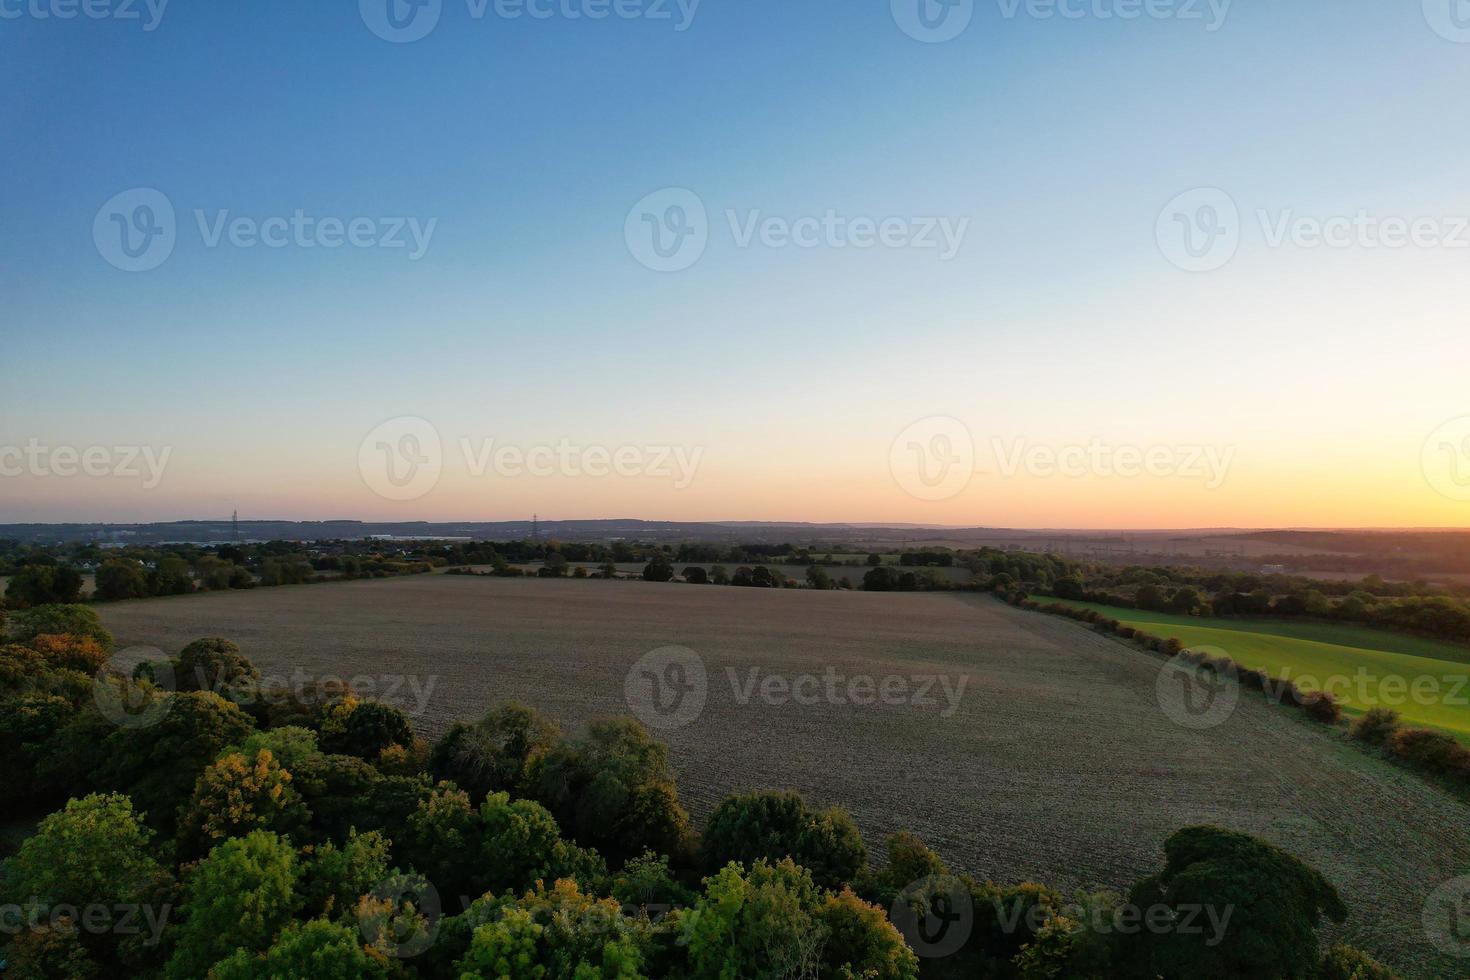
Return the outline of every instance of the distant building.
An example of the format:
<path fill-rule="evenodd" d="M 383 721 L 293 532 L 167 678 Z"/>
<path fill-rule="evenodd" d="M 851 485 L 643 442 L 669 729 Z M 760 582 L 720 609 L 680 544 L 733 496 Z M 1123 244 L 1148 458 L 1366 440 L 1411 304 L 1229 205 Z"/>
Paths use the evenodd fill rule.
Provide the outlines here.
<path fill-rule="evenodd" d="M 1261 567 L 1260 574 L 1265 575 L 1281 575 L 1286 574 L 1287 570 L 1286 566 L 1282 564 L 1266 564 Z"/>

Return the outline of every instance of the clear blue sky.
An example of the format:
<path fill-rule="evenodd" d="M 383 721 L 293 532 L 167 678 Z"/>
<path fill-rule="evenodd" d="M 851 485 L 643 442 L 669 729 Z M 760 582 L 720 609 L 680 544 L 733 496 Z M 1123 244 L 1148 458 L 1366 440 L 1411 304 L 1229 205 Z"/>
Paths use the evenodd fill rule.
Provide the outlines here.
<path fill-rule="evenodd" d="M 1469 215 L 1470 46 L 1436 34 L 1417 1 L 1236 2 L 1217 31 L 1197 20 L 1006 17 L 1001 0 L 979 0 L 968 30 L 947 43 L 919 43 L 898 28 L 888 0 L 702 0 L 687 31 L 666 20 L 474 19 L 465 0 L 446 0 L 436 29 L 416 43 L 387 43 L 368 29 L 355 2 L 170 3 L 153 32 L 134 21 L 37 19 L 31 9 L 57 0 L 0 0 L 0 80 L 6 170 L 0 223 L 0 443 L 172 446 L 169 478 L 147 491 L 123 479 L 0 478 L 0 521 L 214 516 L 496 518 L 526 516 L 925 521 L 1056 526 L 1465 523 L 1465 505 L 1433 492 L 1419 472 L 1419 449 L 1436 425 L 1469 412 L 1470 250 L 1269 249 L 1252 213 Z M 889 444 L 906 425 L 931 415 L 961 419 L 982 447 L 995 437 L 1059 445 L 1095 437 L 1134 445 L 1216 443 L 1239 449 L 1229 485 L 988 482 L 938 503 L 907 495 L 889 474 Z M 509 443 L 682 444 L 704 448 L 701 479 L 677 492 L 657 481 L 470 480 L 454 446 L 460 437 Z M 941 216 L 970 223 L 953 260 L 918 249 L 738 248 L 724 215 Z M 205 247 L 195 213 L 437 219 L 428 251 L 414 262 L 402 250 Z M 358 443 L 378 423 L 402 414 L 432 419 L 448 447 L 443 483 L 413 502 L 383 501 L 358 474 Z M 1220 271 L 1188 274 L 1162 257 L 1154 221 L 1173 196 L 1197 186 L 1226 188 L 1245 216 L 1239 255 Z M 693 189 L 710 211 L 710 246 L 692 269 L 662 274 L 639 265 L 624 242 L 624 220 L 638 199 L 667 186 Z M 93 241 L 93 218 L 116 193 L 158 188 L 177 210 L 177 246 L 160 268 L 131 274 L 107 264 Z"/>

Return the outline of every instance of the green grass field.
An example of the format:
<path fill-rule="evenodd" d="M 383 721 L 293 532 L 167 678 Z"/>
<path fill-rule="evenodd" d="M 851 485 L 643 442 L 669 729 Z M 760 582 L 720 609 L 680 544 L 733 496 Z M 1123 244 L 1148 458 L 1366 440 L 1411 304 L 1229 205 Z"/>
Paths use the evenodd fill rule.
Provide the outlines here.
<path fill-rule="evenodd" d="M 1470 649 L 1442 642 L 1346 624 L 1265 619 L 1245 620 L 1182 616 L 1037 596 L 1035 600 L 1093 609 L 1126 624 L 1159 636 L 1177 638 L 1189 648 L 1214 647 L 1245 667 L 1266 671 L 1274 677 L 1295 681 L 1303 690 L 1328 690 L 1340 698 L 1346 713 L 1353 716 L 1373 707 L 1389 707 L 1410 724 L 1445 730 L 1470 745 Z"/>

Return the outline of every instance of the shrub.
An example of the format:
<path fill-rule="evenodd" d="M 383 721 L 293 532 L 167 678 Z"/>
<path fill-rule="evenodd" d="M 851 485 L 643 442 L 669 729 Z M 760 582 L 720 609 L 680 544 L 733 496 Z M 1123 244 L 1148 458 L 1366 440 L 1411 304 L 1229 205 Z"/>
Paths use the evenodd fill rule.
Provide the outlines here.
<path fill-rule="evenodd" d="M 1449 734 L 1425 729 L 1398 729 L 1388 739 L 1388 747 L 1394 754 L 1413 764 L 1441 774 L 1470 776 L 1470 751 Z"/>
<path fill-rule="evenodd" d="M 1183 649 L 1183 645 L 1181 641 L 1175 638 L 1168 638 L 1163 640 L 1159 650 L 1167 656 L 1173 657 L 1179 654 Z"/>
<path fill-rule="evenodd" d="M 1399 727 L 1399 715 L 1393 710 L 1386 708 L 1373 708 L 1366 712 L 1352 724 L 1351 733 L 1353 737 L 1372 744 L 1379 745 L 1386 743 Z"/>
<path fill-rule="evenodd" d="M 1341 705 L 1335 697 L 1329 693 L 1323 692 L 1315 692 L 1304 695 L 1301 706 L 1306 715 L 1313 720 L 1327 724 L 1334 725 L 1338 723 L 1342 715 Z"/>

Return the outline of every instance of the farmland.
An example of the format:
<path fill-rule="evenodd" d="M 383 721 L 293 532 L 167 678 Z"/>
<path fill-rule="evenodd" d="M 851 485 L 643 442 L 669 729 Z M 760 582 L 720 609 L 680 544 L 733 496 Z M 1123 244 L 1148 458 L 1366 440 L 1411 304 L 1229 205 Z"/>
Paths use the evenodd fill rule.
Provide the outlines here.
<path fill-rule="evenodd" d="M 1268 671 L 1272 676 L 1294 680 L 1305 690 L 1320 690 L 1330 677 L 1338 679 L 1330 688 L 1340 699 L 1347 714 L 1356 716 L 1371 707 L 1386 706 L 1398 712 L 1408 723 L 1440 729 L 1470 744 L 1470 684 L 1466 683 L 1470 650 L 1453 644 L 1339 623 L 1189 617 L 1070 601 L 1066 604 L 1093 609 L 1127 624 L 1160 636 L 1177 638 L 1188 647 L 1215 647 L 1246 668 Z M 1413 689 L 1417 680 L 1422 686 L 1419 695 Z M 1059 601 L 1038 597 L 1038 601 Z"/>
<path fill-rule="evenodd" d="M 1329 936 L 1362 946 L 1414 976 L 1450 975 L 1457 965 L 1425 940 L 1420 911 L 1430 890 L 1470 866 L 1466 806 L 1409 774 L 1256 699 L 1244 699 L 1225 724 L 1205 731 L 1180 728 L 1161 712 L 1156 696 L 1160 661 L 1064 619 L 1020 611 L 978 594 L 882 594 L 745 589 L 623 582 L 422 576 L 115 603 L 98 608 L 126 660 L 146 644 L 172 654 L 200 635 L 229 636 L 268 674 L 409 675 L 391 696 L 431 736 L 507 697 L 525 701 L 573 729 L 595 716 L 627 712 L 623 687 L 630 668 L 647 652 L 672 644 L 695 650 L 708 670 L 708 700 L 691 724 L 655 732 L 670 744 L 683 798 L 699 822 L 727 792 L 785 786 L 851 810 L 872 846 L 896 829 L 916 831 L 960 869 L 1002 881 L 1037 879 L 1067 890 L 1097 884 L 1123 886 L 1159 868 L 1164 837 L 1186 824 L 1213 823 L 1266 837 L 1319 868 L 1343 891 L 1353 915 Z M 748 694 L 747 678 L 940 676 L 959 697 L 951 703 L 937 684 L 928 703 L 860 703 L 846 695 L 809 704 Z"/>

